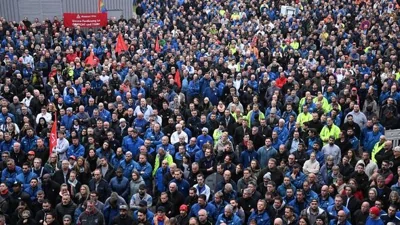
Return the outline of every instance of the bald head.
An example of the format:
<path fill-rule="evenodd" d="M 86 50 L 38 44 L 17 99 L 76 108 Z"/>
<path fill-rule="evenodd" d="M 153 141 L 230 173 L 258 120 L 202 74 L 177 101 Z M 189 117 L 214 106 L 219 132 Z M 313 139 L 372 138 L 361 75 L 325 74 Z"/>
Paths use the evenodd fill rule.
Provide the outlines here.
<path fill-rule="evenodd" d="M 283 220 L 281 218 L 277 218 L 274 220 L 274 224 L 272 225 L 283 225 Z"/>

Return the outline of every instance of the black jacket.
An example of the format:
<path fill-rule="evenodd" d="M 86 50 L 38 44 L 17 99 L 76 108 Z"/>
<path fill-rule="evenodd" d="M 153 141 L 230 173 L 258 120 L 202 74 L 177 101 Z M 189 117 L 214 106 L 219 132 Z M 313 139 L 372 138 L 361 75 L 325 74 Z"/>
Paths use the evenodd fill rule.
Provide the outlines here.
<path fill-rule="evenodd" d="M 356 171 L 354 172 L 349 176 L 353 178 L 357 181 L 357 182 L 360 188 L 364 191 L 366 191 L 369 186 L 369 180 L 368 176 L 364 173 L 361 174 Z"/>
<path fill-rule="evenodd" d="M 109 163 L 108 168 L 105 175 L 103 176 L 103 180 L 104 179 L 108 182 L 110 182 L 111 178 L 115 177 L 115 171 L 113 167 L 112 167 Z M 101 166 L 100 166 L 96 169 L 99 169 L 101 172 Z"/>
<path fill-rule="evenodd" d="M 128 215 L 123 218 L 122 219 L 121 215 L 116 216 L 113 220 L 112 219 L 111 225 L 131 225 L 135 222 L 134 221 L 132 217 Z"/>
<path fill-rule="evenodd" d="M 60 185 L 64 183 L 67 183 L 68 177 L 69 179 L 70 170 L 68 170 L 68 172 L 64 178 L 64 175 L 62 170 L 59 170 L 57 171 L 53 174 L 52 180 L 59 184 Z"/>
<path fill-rule="evenodd" d="M 95 179 L 93 179 L 89 181 L 89 187 L 90 191 L 95 191 L 96 189 L 99 194 L 99 199 L 101 202 L 105 202 L 106 199 L 110 196 L 111 192 L 111 191 L 110 187 L 107 181 L 103 179 L 100 180 L 97 186 L 97 190 L 96 187 L 96 183 Z"/>
<path fill-rule="evenodd" d="M 361 208 L 361 203 L 358 199 L 353 196 L 352 195 L 348 201 L 348 196 L 344 196 L 343 199 L 343 205 L 347 207 L 351 213 L 352 215 L 356 212 L 355 211 Z"/>
<path fill-rule="evenodd" d="M 377 160 L 377 165 L 381 165 L 384 160 L 387 160 L 392 161 L 392 160 L 394 156 L 393 155 L 393 151 L 391 149 L 387 151 L 384 150 L 386 149 L 381 149 L 375 156 L 376 162 Z"/>
<path fill-rule="evenodd" d="M 74 217 L 74 213 L 77 207 L 75 203 L 72 202 L 72 199 L 69 204 L 65 205 L 64 205 L 61 203 L 58 204 L 55 208 L 56 216 L 59 223 L 62 224 L 63 218 L 66 215 L 71 215 L 72 219 L 72 221 L 75 221 Z"/>
<path fill-rule="evenodd" d="M 177 222 L 177 225 L 185 225 L 189 224 L 189 220 L 191 218 L 187 215 L 184 217 L 183 217 L 180 215 L 179 214 L 176 218 Z"/>
<path fill-rule="evenodd" d="M 15 153 L 14 151 L 11 151 L 10 156 L 11 159 L 14 159 L 16 165 L 22 167 L 22 164 L 26 161 L 27 157 L 25 153 L 24 153 L 21 149 L 19 153 Z"/>
<path fill-rule="evenodd" d="M 47 212 L 43 211 L 43 209 L 39 211 L 38 211 L 35 216 L 35 220 L 38 225 L 42 225 L 45 220 L 45 215 L 49 213 L 55 213 L 55 210 L 53 209 L 49 209 L 51 210 Z"/>
<path fill-rule="evenodd" d="M 277 184 L 281 184 L 283 181 L 284 176 L 282 172 L 276 168 L 273 170 L 271 170 L 267 167 L 260 171 L 260 172 L 257 178 L 257 184 L 259 184 L 263 183 L 263 177 L 267 172 L 271 172 L 271 180 L 275 182 Z"/>
<path fill-rule="evenodd" d="M 60 189 L 60 184 L 52 180 L 51 180 L 47 183 L 42 182 L 42 190 L 44 191 L 46 199 L 48 199 L 53 207 L 54 206 L 56 205 L 56 200 L 59 195 Z"/>
<path fill-rule="evenodd" d="M 345 165 L 342 163 L 339 164 L 340 174 L 342 174 L 344 176 L 344 180 L 347 182 L 351 177 L 350 176 L 354 171 L 354 167 L 349 163 L 346 165 Z"/>
<path fill-rule="evenodd" d="M 235 144 L 238 144 L 242 142 L 243 140 L 243 136 L 244 138 L 245 134 L 249 134 L 251 133 L 251 129 L 248 127 L 243 128 L 243 126 L 240 126 L 235 129 L 233 140 L 234 140 Z"/>
<path fill-rule="evenodd" d="M 167 191 L 168 198 L 174 206 L 174 210 L 175 212 L 179 212 L 179 207 L 183 204 L 184 204 L 185 199 L 183 194 L 178 191 L 176 191 L 173 193 L 172 193 L 169 191 Z"/>
<path fill-rule="evenodd" d="M 95 208 L 94 211 L 95 212 L 90 213 L 85 211 L 79 216 L 78 221 L 77 223 L 81 225 L 101 225 L 105 224 L 105 222 L 103 214 Z"/>
<path fill-rule="evenodd" d="M 363 225 L 365 224 L 367 219 L 369 215 L 369 214 L 368 210 L 366 213 L 362 213 L 361 209 L 359 209 L 356 211 L 355 212 L 351 218 L 351 224 L 354 225 Z"/>
<path fill-rule="evenodd" d="M 293 152 L 294 157 L 295 155 L 296 162 L 300 164 L 300 165 L 304 165 L 304 162 L 309 159 L 309 157 L 305 150 L 301 151 L 301 152 L 297 150 L 298 151 Z"/>

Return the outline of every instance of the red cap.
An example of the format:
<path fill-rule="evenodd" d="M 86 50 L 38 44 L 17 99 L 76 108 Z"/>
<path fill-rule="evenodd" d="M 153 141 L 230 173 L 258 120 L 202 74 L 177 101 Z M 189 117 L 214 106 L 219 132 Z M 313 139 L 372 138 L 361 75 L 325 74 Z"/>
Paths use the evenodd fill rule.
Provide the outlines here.
<path fill-rule="evenodd" d="M 35 155 L 35 152 L 34 151 L 30 151 L 29 150 L 28 155 Z"/>
<path fill-rule="evenodd" d="M 188 206 L 184 204 L 180 206 L 179 211 L 186 211 L 187 213 L 188 209 Z"/>
<path fill-rule="evenodd" d="M 380 211 L 378 207 L 374 206 L 375 207 L 371 207 L 370 210 L 370 214 L 372 214 L 376 216 L 379 216 L 380 215 Z"/>
<path fill-rule="evenodd" d="M 357 91 L 357 89 L 358 88 L 354 87 L 350 90 L 355 91 Z"/>

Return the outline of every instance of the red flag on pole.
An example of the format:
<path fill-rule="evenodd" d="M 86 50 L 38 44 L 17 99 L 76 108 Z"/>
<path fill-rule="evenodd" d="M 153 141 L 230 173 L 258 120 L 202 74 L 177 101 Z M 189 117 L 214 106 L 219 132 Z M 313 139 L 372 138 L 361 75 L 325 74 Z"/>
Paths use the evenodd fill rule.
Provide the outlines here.
<path fill-rule="evenodd" d="M 176 74 L 175 72 L 174 80 L 178 87 L 179 88 L 181 88 L 181 80 L 180 73 L 178 69 L 176 69 Z"/>
<path fill-rule="evenodd" d="M 51 156 L 54 147 L 57 145 L 57 114 L 55 111 L 55 117 L 52 127 L 50 137 L 49 149 L 49 153 Z"/>
<path fill-rule="evenodd" d="M 127 51 L 128 49 L 128 47 L 123 38 L 122 34 L 120 33 L 117 38 L 117 44 L 116 42 L 115 52 L 119 54 L 123 51 Z"/>
<path fill-rule="evenodd" d="M 85 59 L 85 63 L 86 65 L 90 65 L 96 67 L 99 61 L 99 59 L 95 56 L 93 51 L 91 51 L 89 56 Z"/>
<path fill-rule="evenodd" d="M 160 53 L 161 51 L 161 49 L 159 43 L 159 39 L 157 36 L 155 44 L 155 52 Z"/>

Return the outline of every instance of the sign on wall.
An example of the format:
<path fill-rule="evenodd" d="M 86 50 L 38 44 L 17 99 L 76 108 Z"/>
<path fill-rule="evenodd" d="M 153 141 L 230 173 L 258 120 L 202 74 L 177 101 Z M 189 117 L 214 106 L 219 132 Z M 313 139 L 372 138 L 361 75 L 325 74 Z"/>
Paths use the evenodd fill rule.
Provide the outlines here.
<path fill-rule="evenodd" d="M 296 8 L 289 6 L 281 6 L 281 15 L 285 15 L 290 18 L 291 17 L 294 15 L 295 15 L 296 11 Z"/>
<path fill-rule="evenodd" d="M 65 13 L 63 14 L 64 18 L 64 26 L 66 27 L 70 27 L 79 26 L 83 28 L 86 27 L 100 27 L 107 26 L 107 13 Z"/>

